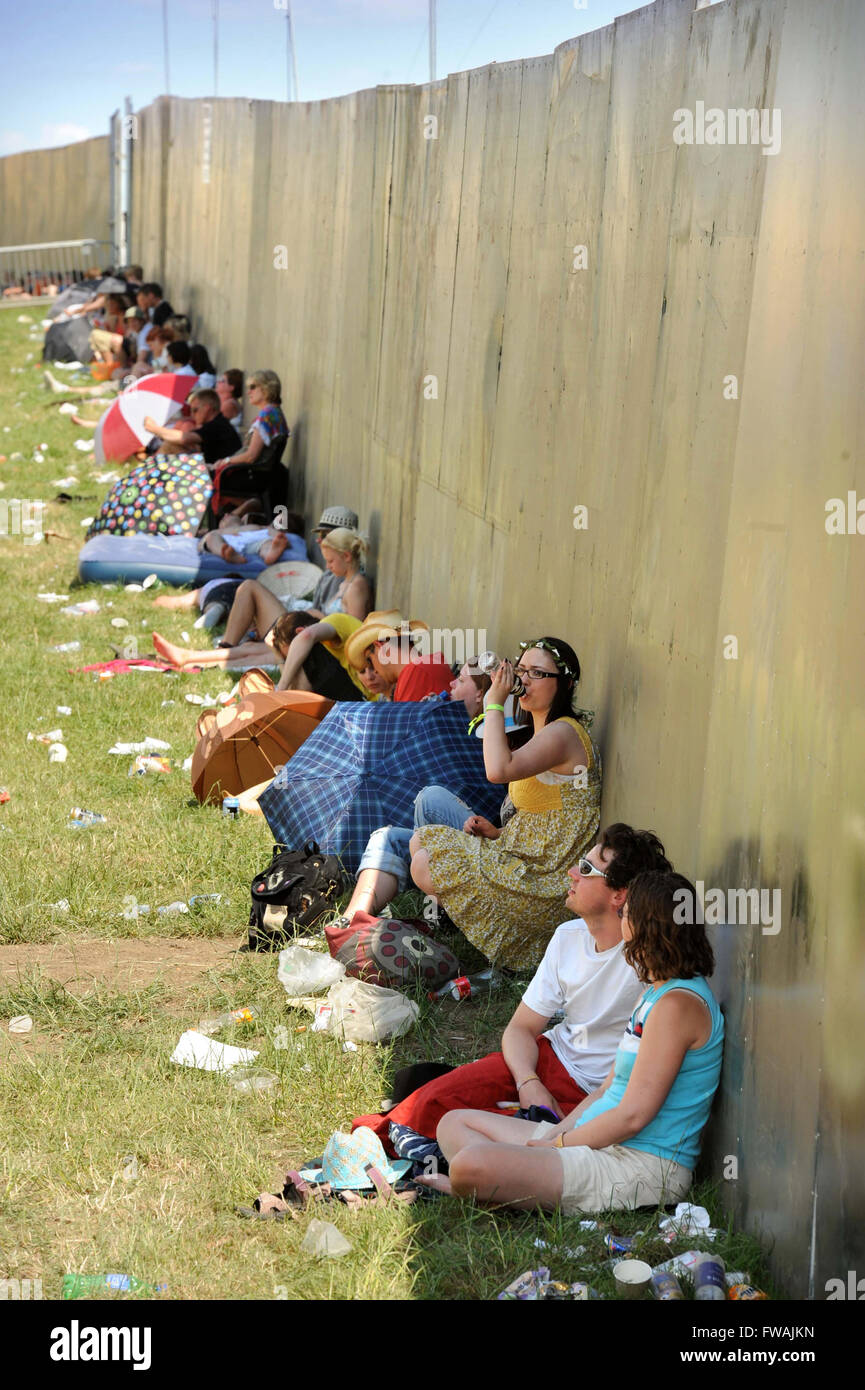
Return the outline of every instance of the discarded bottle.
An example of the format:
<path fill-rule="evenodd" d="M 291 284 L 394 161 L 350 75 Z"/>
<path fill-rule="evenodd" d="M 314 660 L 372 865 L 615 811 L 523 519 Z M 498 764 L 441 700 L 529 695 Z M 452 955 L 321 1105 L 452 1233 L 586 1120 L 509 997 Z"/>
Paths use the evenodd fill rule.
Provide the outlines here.
<path fill-rule="evenodd" d="M 239 818 L 239 801 L 237 797 L 231 796 L 227 796 L 223 798 L 222 807 L 222 814 L 226 817 L 235 819 Z"/>
<path fill-rule="evenodd" d="M 90 1275 L 69 1273 L 63 1277 L 61 1298 L 65 1300 L 74 1299 L 107 1289 L 114 1291 L 151 1294 L 164 1291 L 168 1288 L 165 1283 L 154 1285 L 139 1280 L 133 1276 L 120 1273 L 111 1273 Z"/>
<path fill-rule="evenodd" d="M 100 814 L 77 807 L 71 810 L 68 824 L 70 828 L 75 829 L 89 828 L 97 824 L 105 823 L 106 817 Z"/>
<path fill-rule="evenodd" d="M 722 1301 L 726 1299 L 725 1265 L 720 1257 L 711 1253 L 703 1253 L 697 1263 L 694 1270 L 695 1299 L 699 1301 Z"/>
<path fill-rule="evenodd" d="M 501 986 L 501 977 L 491 968 L 471 976 L 461 975 L 450 981 L 438 990 L 429 992 L 428 996 L 431 1000 L 444 998 L 448 994 L 457 1001 L 491 992 Z"/>
<path fill-rule="evenodd" d="M 190 908 L 194 908 L 211 903 L 221 903 L 223 895 L 220 893 L 212 893 L 210 894 L 193 895 L 188 901 Z"/>
<path fill-rule="evenodd" d="M 149 773 L 167 773 L 171 771 L 171 762 L 169 758 L 146 754 L 137 756 L 129 768 L 128 777 L 143 776 Z"/>
<path fill-rule="evenodd" d="M 48 647 L 50 651 L 61 653 L 76 652 L 81 650 L 81 641 L 72 641 Z"/>
<path fill-rule="evenodd" d="M 745 1301 L 768 1300 L 768 1295 L 761 1290 L 742 1281 L 731 1286 L 728 1291 L 728 1299 L 735 1301 Z"/>
<path fill-rule="evenodd" d="M 164 915 L 181 915 L 188 914 L 189 909 L 186 903 L 180 900 L 178 900 L 167 905 L 161 906 L 157 908 L 157 913 Z"/>
<path fill-rule="evenodd" d="M 660 1301 L 684 1300 L 684 1295 L 679 1281 L 671 1271 L 656 1271 L 652 1274 L 651 1287 L 654 1297 Z"/>
<path fill-rule="evenodd" d="M 234 1023 L 250 1022 L 259 1016 L 259 1010 L 253 1006 L 245 1006 L 221 1014 L 200 1020 L 198 1024 L 198 1032 L 209 1036 Z"/>

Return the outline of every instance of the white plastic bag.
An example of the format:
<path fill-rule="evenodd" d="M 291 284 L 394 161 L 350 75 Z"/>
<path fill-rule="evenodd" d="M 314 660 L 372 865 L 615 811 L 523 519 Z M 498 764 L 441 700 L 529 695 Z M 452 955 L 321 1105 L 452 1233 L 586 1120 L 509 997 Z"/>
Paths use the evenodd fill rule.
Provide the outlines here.
<path fill-rule="evenodd" d="M 345 1040 L 357 1042 L 380 1042 L 392 1036 L 400 1036 L 411 1028 L 419 1015 L 418 1005 L 401 993 L 353 978 L 346 978 L 331 986 L 327 998 L 332 1006 L 328 1031 Z"/>
<path fill-rule="evenodd" d="M 291 998 L 323 992 L 340 980 L 345 975 L 345 967 L 327 954 L 292 944 L 279 952 L 278 978 Z"/>

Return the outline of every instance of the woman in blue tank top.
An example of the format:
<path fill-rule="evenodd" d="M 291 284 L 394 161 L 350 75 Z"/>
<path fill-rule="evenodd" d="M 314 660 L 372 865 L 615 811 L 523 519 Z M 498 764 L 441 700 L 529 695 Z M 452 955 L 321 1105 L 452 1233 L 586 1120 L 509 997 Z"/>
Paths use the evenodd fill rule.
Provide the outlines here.
<path fill-rule="evenodd" d="M 687 1192 L 699 1153 L 700 1140 L 720 1077 L 724 1029 L 723 1017 L 705 978 L 714 970 L 713 954 L 696 908 L 696 891 L 686 878 L 672 872 L 640 874 L 630 885 L 623 917 L 624 955 L 646 988 L 628 1023 L 605 1083 L 557 1125 L 542 1124 L 470 1110 L 448 1112 L 438 1125 L 437 1140 L 449 1163 L 449 1176 L 428 1179 L 430 1185 L 463 1196 L 526 1208 L 596 1211 L 679 1201 Z"/>

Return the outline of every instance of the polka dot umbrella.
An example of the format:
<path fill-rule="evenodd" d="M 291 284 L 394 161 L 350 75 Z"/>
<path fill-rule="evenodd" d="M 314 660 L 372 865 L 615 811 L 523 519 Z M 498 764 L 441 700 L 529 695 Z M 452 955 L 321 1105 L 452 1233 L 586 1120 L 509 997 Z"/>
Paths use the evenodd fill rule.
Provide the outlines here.
<path fill-rule="evenodd" d="M 101 532 L 119 535 L 136 532 L 167 534 L 196 533 L 205 512 L 213 489 L 206 464 L 200 455 L 157 455 L 133 469 L 127 476 L 113 485 L 87 534 L 88 538 Z"/>

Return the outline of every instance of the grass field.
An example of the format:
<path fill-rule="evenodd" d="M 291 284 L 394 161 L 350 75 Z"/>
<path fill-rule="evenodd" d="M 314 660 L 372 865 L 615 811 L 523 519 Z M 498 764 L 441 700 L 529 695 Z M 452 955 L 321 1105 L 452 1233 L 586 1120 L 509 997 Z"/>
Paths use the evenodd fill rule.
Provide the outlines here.
<path fill-rule="evenodd" d="M 236 955 L 247 919 L 250 879 L 269 860 L 271 841 L 262 819 L 231 821 L 192 802 L 188 773 L 129 779 L 129 759 L 107 754 L 115 740 L 165 739 L 178 764 L 193 751 L 196 710 L 183 695 L 229 690 L 228 675 L 122 675 L 104 683 L 70 669 L 112 657 L 111 646 L 134 634 L 146 654 L 155 612 L 150 595 L 74 585 L 82 519 L 96 512 L 107 487 L 94 481 L 91 458 L 72 447 L 79 435 L 42 384 L 38 344 L 17 314 L 40 320 L 38 307 L 0 311 L 0 513 L 11 524 L 11 499 L 46 499 L 45 526 L 61 534 L 31 546 L 19 533 L 0 536 L 1 711 L 0 780 L 11 798 L 0 810 L 0 1062 L 2 1248 L 0 1278 L 41 1278 L 45 1298 L 58 1298 L 64 1272 L 122 1272 L 167 1288 L 166 1298 L 490 1299 L 521 1271 L 545 1262 L 558 1278 L 587 1280 L 609 1298 L 615 1295 L 601 1233 L 582 1233 L 575 1218 L 494 1212 L 445 1199 L 353 1213 L 336 1202 L 311 1213 L 336 1224 L 353 1244 L 342 1260 L 315 1261 L 299 1249 L 310 1217 L 274 1224 L 244 1221 L 233 1213 L 262 1190 L 279 1190 L 285 1171 L 321 1151 L 330 1133 L 387 1096 L 394 1066 L 418 1059 L 470 1060 L 493 1047 L 521 992 L 517 982 L 485 1001 L 423 1005 L 419 1026 L 394 1049 L 365 1047 L 347 1054 L 332 1036 L 293 1031 L 308 1019 L 287 1009 L 274 957 Z M 221 1076 L 173 1066 L 168 1059 L 178 1038 L 205 1013 L 250 1003 L 261 1009 L 258 1021 L 222 1032 L 222 1040 L 258 1048 L 261 1064 L 279 1073 L 279 1086 L 263 1096 L 238 1094 Z M 763 1257 L 756 1241 L 730 1231 L 717 1245 L 731 1269 L 743 1269 L 771 1292 Z M 647 1231 L 642 1253 L 653 1264 L 700 1242 L 663 1245 L 657 1238 L 657 1214 L 643 1212 L 611 1218 L 618 1232 Z M 37 599 L 40 590 L 99 600 L 100 613 L 76 619 Z M 159 916 L 155 907 L 213 891 L 229 900 L 187 916 Z M 26 736 L 60 727 L 70 755 L 64 764 L 49 763 L 47 746 Z M 77 833 L 67 826 L 73 805 L 103 813 L 106 823 Z M 159 612 L 158 628 L 177 638 L 196 615 Z M 8 1020 L 26 1012 L 35 1020 L 31 1035 L 9 1035 Z M 55 480 L 76 476 L 65 490 L 87 500 L 55 504 Z M 151 905 L 149 916 L 123 919 L 125 899 Z M 80 639 L 81 652 L 64 656 L 50 646 Z M 711 1189 L 696 1194 L 724 1224 Z M 124 1158 L 137 1157 L 137 1178 L 123 1178 Z M 579 1244 L 587 1251 L 575 1260 L 562 1252 Z M 280 1025 L 288 1028 L 289 1046 L 278 1047 Z M 539 1236 L 560 1251 L 534 1249 Z"/>

